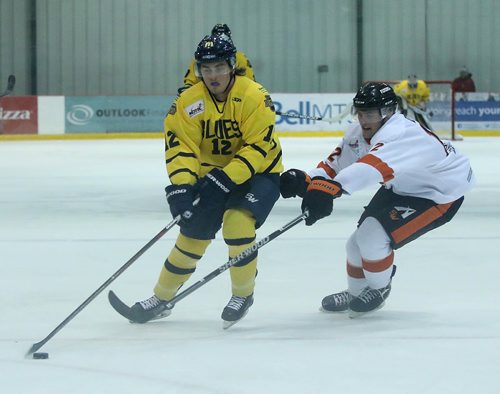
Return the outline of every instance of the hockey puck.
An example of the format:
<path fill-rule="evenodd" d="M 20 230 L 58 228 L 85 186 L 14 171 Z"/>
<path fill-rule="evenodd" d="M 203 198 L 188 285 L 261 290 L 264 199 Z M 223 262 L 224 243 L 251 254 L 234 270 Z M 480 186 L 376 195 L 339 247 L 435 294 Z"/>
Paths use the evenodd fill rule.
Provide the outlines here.
<path fill-rule="evenodd" d="M 45 352 L 36 352 L 34 353 L 33 354 L 33 359 L 47 359 L 49 358 L 49 354 Z"/>

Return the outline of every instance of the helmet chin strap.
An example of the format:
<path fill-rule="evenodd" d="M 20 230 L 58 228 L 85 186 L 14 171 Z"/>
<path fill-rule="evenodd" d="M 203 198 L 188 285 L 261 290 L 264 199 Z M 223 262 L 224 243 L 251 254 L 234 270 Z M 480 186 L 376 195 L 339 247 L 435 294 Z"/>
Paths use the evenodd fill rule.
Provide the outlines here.
<path fill-rule="evenodd" d="M 231 77 L 226 87 L 223 92 L 224 93 L 226 93 L 228 90 L 232 82 L 233 80 L 234 82 L 235 76 L 235 75 L 233 71 L 231 73 Z"/>
<path fill-rule="evenodd" d="M 394 114 L 394 112 L 382 118 L 381 126 L 379 127 L 382 127 Z"/>

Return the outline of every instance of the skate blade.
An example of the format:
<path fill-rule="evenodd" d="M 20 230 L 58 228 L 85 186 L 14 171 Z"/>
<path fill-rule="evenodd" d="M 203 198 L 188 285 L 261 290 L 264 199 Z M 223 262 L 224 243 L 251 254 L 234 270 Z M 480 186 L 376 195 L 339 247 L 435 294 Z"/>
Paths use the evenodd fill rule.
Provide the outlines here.
<path fill-rule="evenodd" d="M 339 311 L 333 311 L 325 309 L 322 307 L 320 307 L 319 310 L 320 311 L 324 313 L 333 314 L 344 314 L 348 312 L 348 309 Z"/>
<path fill-rule="evenodd" d="M 359 312 L 351 310 L 349 310 L 349 318 L 353 319 L 358 318 L 365 315 L 370 314 L 380 309 L 385 305 L 385 301 L 376 308 L 372 310 L 364 312 Z"/>
<path fill-rule="evenodd" d="M 153 321 L 161 319 L 167 317 L 171 315 L 171 310 L 167 310 L 163 312 L 147 321 L 146 323 L 150 321 Z M 131 324 L 143 324 L 145 323 L 140 323 L 136 321 L 128 319 Z"/>
<path fill-rule="evenodd" d="M 223 329 L 225 330 L 229 328 L 237 323 L 243 319 L 248 313 L 249 309 L 247 309 L 241 318 L 237 320 L 233 321 L 229 321 L 223 320 Z"/>
<path fill-rule="evenodd" d="M 171 310 L 165 310 L 165 311 L 154 317 L 150 320 L 158 320 L 167 317 L 171 315 Z"/>

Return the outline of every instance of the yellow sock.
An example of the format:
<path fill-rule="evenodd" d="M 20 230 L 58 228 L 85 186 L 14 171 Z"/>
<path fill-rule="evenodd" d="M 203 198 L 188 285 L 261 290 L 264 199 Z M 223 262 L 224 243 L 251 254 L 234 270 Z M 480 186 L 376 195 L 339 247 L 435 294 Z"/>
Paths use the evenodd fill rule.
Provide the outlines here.
<path fill-rule="evenodd" d="M 248 211 L 230 209 L 225 212 L 223 223 L 223 233 L 224 239 L 229 248 L 229 257 L 232 258 L 238 255 L 243 251 L 255 244 L 255 220 L 252 214 Z M 255 281 L 257 262 L 257 251 L 251 255 L 245 258 L 238 264 L 230 268 L 230 272 L 232 287 L 232 294 L 236 296 L 246 297 L 253 293 L 255 285 Z"/>
<path fill-rule="evenodd" d="M 195 270 L 198 261 L 203 255 L 211 240 L 199 240 L 187 237 L 181 234 L 179 234 L 174 247 L 167 258 L 162 268 L 156 285 L 154 288 L 154 294 L 159 298 L 163 300 L 169 300 L 173 298 L 179 289 L 190 277 Z"/>

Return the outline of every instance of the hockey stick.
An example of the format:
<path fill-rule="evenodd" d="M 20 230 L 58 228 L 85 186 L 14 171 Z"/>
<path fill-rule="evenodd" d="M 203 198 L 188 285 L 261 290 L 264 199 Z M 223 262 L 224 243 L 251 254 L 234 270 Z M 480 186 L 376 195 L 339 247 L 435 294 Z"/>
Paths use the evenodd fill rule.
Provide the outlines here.
<path fill-rule="evenodd" d="M 42 340 L 33 344 L 24 357 L 28 357 L 38 350 L 54 336 L 58 332 L 78 314 L 108 286 L 150 248 L 154 244 L 181 220 L 181 216 L 179 215 L 174 219 L 156 235 L 119 269 L 112 275 L 79 306 L 50 333 Z M 199 201 L 195 200 L 194 204 Z"/>
<path fill-rule="evenodd" d="M 340 121 L 350 114 L 351 110 L 351 105 L 346 105 L 346 109 L 333 118 L 326 118 L 306 115 L 302 115 L 298 114 L 278 111 L 276 111 L 276 115 L 288 117 L 308 120 L 319 121 L 323 121 L 331 123 L 341 122 Z"/>
<path fill-rule="evenodd" d="M 249 256 L 276 238 L 308 217 L 309 213 L 306 211 L 282 227 L 270 234 L 228 261 L 174 297 L 168 302 L 164 304 L 164 308 L 158 313 L 160 313 L 166 310 L 171 310 L 178 302 L 216 277 L 245 258 Z M 137 321 L 129 306 L 128 307 L 111 289 L 108 294 L 108 298 L 113 308 L 120 314 L 129 320 L 135 322 L 142 323 L 145 321 Z"/>
<path fill-rule="evenodd" d="M 12 93 L 13 90 L 15 85 L 16 79 L 14 75 L 9 75 L 8 80 L 7 87 L 4 92 L 0 95 L 0 97 L 3 97 L 8 95 Z"/>

